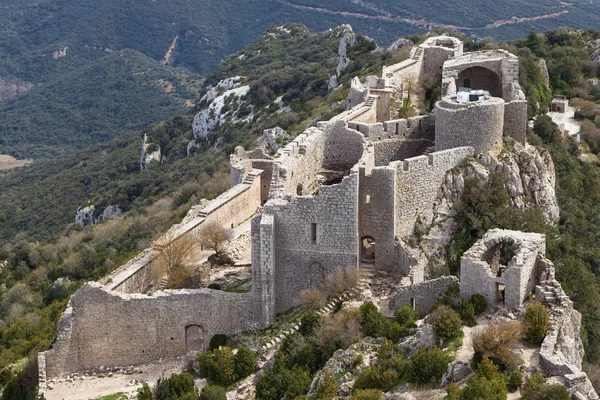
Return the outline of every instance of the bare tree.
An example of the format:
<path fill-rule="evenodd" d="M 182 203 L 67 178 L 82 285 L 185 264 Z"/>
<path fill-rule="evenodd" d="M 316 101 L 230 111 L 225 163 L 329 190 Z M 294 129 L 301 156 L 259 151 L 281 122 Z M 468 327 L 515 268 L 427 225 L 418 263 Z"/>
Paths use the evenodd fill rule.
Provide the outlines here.
<path fill-rule="evenodd" d="M 234 231 L 223 226 L 215 220 L 203 223 L 198 233 L 198 239 L 203 248 L 207 248 L 212 250 L 219 255 L 225 243 L 233 238 L 234 234 Z"/>
<path fill-rule="evenodd" d="M 171 238 L 167 238 L 162 242 L 164 243 L 160 248 L 160 253 L 158 258 L 159 266 L 159 271 L 167 276 L 168 281 L 167 286 L 170 288 L 181 288 L 190 284 L 191 276 L 190 268 L 194 258 L 194 242 L 184 236 L 176 239 Z"/>
<path fill-rule="evenodd" d="M 417 77 L 414 73 L 410 73 L 402 77 L 402 81 L 403 89 L 406 94 L 407 101 L 408 100 L 410 100 L 411 93 L 412 93 L 416 90 L 418 85 L 418 81 Z"/>

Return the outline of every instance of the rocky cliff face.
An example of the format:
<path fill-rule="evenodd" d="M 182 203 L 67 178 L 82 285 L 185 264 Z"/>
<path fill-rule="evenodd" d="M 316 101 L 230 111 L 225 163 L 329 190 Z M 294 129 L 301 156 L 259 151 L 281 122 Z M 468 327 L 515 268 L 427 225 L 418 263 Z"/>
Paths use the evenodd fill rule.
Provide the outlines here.
<path fill-rule="evenodd" d="M 491 173 L 499 173 L 503 175 L 506 181 L 506 190 L 514 208 L 521 210 L 534 207 L 540 208 L 549 223 L 556 224 L 560 215 L 555 192 L 555 171 L 553 162 L 549 153 L 528 144 L 524 146 L 516 143 L 503 151 L 497 156 L 487 153 L 470 158 L 461 166 L 447 172 L 445 181 L 440 188 L 434 207 L 430 214 L 422 216 L 416 223 L 415 231 L 421 234 L 420 248 L 429 257 L 444 257 L 444 249 L 450 242 L 457 227 L 454 220 L 456 213 L 455 206 L 461 200 L 466 180 L 473 178 L 480 182 L 487 182 Z"/>
<path fill-rule="evenodd" d="M 101 213 L 96 211 L 96 209 L 94 205 L 86 207 L 79 208 L 75 216 L 75 223 L 82 226 L 93 225 L 103 220 L 114 217 L 119 217 L 123 215 L 123 211 L 116 205 L 112 205 L 105 208 Z"/>

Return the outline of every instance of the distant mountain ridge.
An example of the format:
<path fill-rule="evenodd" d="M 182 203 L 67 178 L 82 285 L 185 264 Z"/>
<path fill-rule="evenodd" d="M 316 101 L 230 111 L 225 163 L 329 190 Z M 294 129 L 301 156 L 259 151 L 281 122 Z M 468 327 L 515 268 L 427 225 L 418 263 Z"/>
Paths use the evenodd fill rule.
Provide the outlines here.
<path fill-rule="evenodd" d="M 41 82 L 86 64 L 111 52 L 128 48 L 137 50 L 158 61 L 167 59 L 170 65 L 183 67 L 201 73 L 206 73 L 213 69 L 223 57 L 240 49 L 271 26 L 283 23 L 302 23 L 314 30 L 324 30 L 346 23 L 351 24 L 356 31 L 371 36 L 384 46 L 400 36 L 420 32 L 437 27 L 449 28 L 480 37 L 491 36 L 501 39 L 512 39 L 524 36 L 531 29 L 544 31 L 562 26 L 585 28 L 597 25 L 600 6 L 597 2 L 580 0 L 566 2 L 555 0 L 488 0 L 475 2 L 467 0 L 444 2 L 432 0 L 419 1 L 361 0 L 332 0 L 325 3 L 317 0 L 207 0 L 201 3 L 190 0 L 179 0 L 144 2 L 137 0 L 105 0 L 101 2 L 86 0 L 71 2 L 64 0 L 29 1 L 23 0 L 0 0 L 0 77 L 14 77 L 29 82 Z"/>

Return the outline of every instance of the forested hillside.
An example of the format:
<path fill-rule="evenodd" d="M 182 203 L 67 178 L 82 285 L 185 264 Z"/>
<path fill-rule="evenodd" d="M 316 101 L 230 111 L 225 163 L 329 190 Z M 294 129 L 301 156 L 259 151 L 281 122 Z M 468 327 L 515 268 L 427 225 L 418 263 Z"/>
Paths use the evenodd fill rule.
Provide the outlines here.
<path fill-rule="evenodd" d="M 313 0 L 232 0 L 224 1 L 208 0 L 200 3 L 190 0 L 143 2 L 139 0 L 106 0 L 99 3 L 92 0 L 69 1 L 65 0 L 33 1 L 17 0 L 0 0 L 0 55 L 0 77 L 12 77 L 36 83 L 86 64 L 110 52 L 128 48 L 137 50 L 156 60 L 163 60 L 177 36 L 169 63 L 203 73 L 209 72 L 225 56 L 240 49 L 272 25 L 293 22 L 302 23 L 315 30 L 324 30 L 346 23 L 351 24 L 355 30 L 372 37 L 385 46 L 400 35 L 421 32 L 440 25 L 459 28 L 462 33 L 501 38 L 513 38 L 525 36 L 530 29 L 545 30 L 562 26 L 585 28 L 595 25 L 599 7 L 596 2 L 576 0 L 567 3 L 554 0 L 533 1 L 529 0 L 476 2 L 464 0 L 451 2 L 374 0 L 368 1 L 336 0 L 325 3 Z M 513 17 L 525 18 L 512 25 L 507 24 Z"/>
<path fill-rule="evenodd" d="M 124 50 L 106 56 L 90 64 L 35 88 L 23 95 L 5 102 L 0 102 L 0 153 L 7 153 L 20 158 L 32 157 L 37 159 L 52 158 L 105 141 L 125 133 L 189 110 L 198 96 L 201 80 L 198 75 L 177 70 L 163 65 L 136 51 Z"/>

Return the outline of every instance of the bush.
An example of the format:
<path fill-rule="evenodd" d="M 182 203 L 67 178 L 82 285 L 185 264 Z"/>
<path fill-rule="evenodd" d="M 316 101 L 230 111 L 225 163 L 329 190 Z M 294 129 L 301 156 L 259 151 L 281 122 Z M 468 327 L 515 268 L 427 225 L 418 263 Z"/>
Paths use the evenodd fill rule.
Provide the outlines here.
<path fill-rule="evenodd" d="M 220 386 L 212 385 L 209 384 L 203 387 L 200 393 L 199 400 L 227 400 L 226 389 Z"/>
<path fill-rule="evenodd" d="M 255 372 L 256 354 L 247 347 L 240 347 L 234 357 L 234 367 L 237 380 L 238 379 L 242 379 L 250 375 Z"/>
<path fill-rule="evenodd" d="M 137 392 L 137 400 L 187 400 L 198 399 L 198 392 L 195 386 L 193 376 L 186 372 L 179 374 L 172 374 L 168 379 L 159 378 L 155 386 L 152 388 L 145 382 L 142 387 Z"/>
<path fill-rule="evenodd" d="M 413 327 L 414 322 L 418 320 L 420 316 L 418 311 L 412 309 L 411 305 L 403 305 L 395 311 L 394 316 L 395 321 L 402 325 L 412 325 L 409 327 Z"/>
<path fill-rule="evenodd" d="M 227 342 L 227 336 L 223 334 L 215 334 L 211 339 L 209 345 L 209 350 L 212 350 L 217 349 L 222 346 L 225 346 Z"/>
<path fill-rule="evenodd" d="M 517 322 L 508 322 L 495 325 L 489 325 L 473 335 L 473 349 L 477 355 L 476 359 L 485 355 L 491 360 L 496 363 L 503 369 L 513 369 L 516 365 L 518 358 L 514 351 L 518 344 L 521 338 L 521 324 Z"/>
<path fill-rule="evenodd" d="M 312 399 L 317 400 L 329 400 L 335 398 L 337 394 L 338 386 L 337 382 L 330 374 L 325 374 L 313 396 Z"/>
<path fill-rule="evenodd" d="M 438 336 L 444 338 L 454 338 L 459 336 L 462 332 L 462 321 L 460 315 L 455 311 L 444 305 L 440 305 L 435 311 L 431 313 L 429 320 L 435 331 Z"/>
<path fill-rule="evenodd" d="M 445 400 L 460 400 L 460 396 L 461 392 L 460 387 L 457 385 L 459 384 L 451 383 L 447 386 L 446 390 L 447 392 L 447 399 Z"/>
<path fill-rule="evenodd" d="M 407 370 L 409 381 L 416 384 L 424 385 L 439 380 L 446 371 L 448 363 L 450 362 L 450 357 L 437 347 L 420 347 L 417 352 L 409 360 Z"/>
<path fill-rule="evenodd" d="M 259 400 L 279 400 L 283 398 L 289 399 L 293 399 L 306 393 L 311 382 L 311 377 L 309 371 L 300 367 L 295 366 L 289 370 L 285 365 L 283 356 L 277 355 L 275 361 L 274 365 L 271 370 L 267 370 L 263 376 L 258 381 L 256 385 L 256 398 Z"/>
<path fill-rule="evenodd" d="M 510 392 L 515 392 L 522 384 L 523 378 L 523 374 L 519 371 L 513 371 L 509 374 L 508 379 L 507 386 Z"/>
<path fill-rule="evenodd" d="M 525 327 L 525 337 L 526 341 L 532 344 L 540 344 L 544 339 L 549 329 L 549 311 L 538 301 L 532 303 L 528 306 L 523 318 L 523 323 Z"/>
<path fill-rule="evenodd" d="M 491 400 L 505 400 L 507 396 L 506 384 L 503 375 L 498 371 L 498 367 L 493 364 L 485 355 L 478 367 L 476 374 L 467 380 L 467 385 L 461 392 L 460 400 L 478 400 L 482 399 Z"/>
<path fill-rule="evenodd" d="M 381 390 L 373 389 L 358 389 L 360 390 L 355 390 L 351 397 L 350 396 L 350 400 L 383 400 L 383 393 Z"/>
<path fill-rule="evenodd" d="M 222 289 L 220 284 L 216 283 L 212 283 L 207 286 L 208 289 L 220 290 Z"/>
<path fill-rule="evenodd" d="M 200 375 L 214 382 L 222 383 L 228 385 L 237 380 L 236 370 L 236 366 L 233 353 L 231 349 L 226 347 L 222 347 L 211 352 L 198 352 L 197 359 L 200 369 Z"/>
<path fill-rule="evenodd" d="M 320 317 L 316 314 L 306 314 L 301 317 L 301 321 L 299 329 L 299 333 L 305 336 L 312 336 L 314 333 L 320 322 Z"/>
<path fill-rule="evenodd" d="M 469 304 L 472 304 L 476 316 L 482 313 L 486 310 L 487 306 L 487 302 L 483 296 L 478 294 L 473 294 L 469 300 Z"/>
<path fill-rule="evenodd" d="M 377 354 L 377 360 L 376 365 L 366 368 L 360 372 L 355 382 L 354 390 L 365 389 L 380 389 L 384 391 L 388 391 L 400 383 L 400 379 L 405 375 L 406 363 L 401 357 L 401 350 L 398 345 L 386 339 L 382 344 Z"/>
<path fill-rule="evenodd" d="M 301 292 L 299 298 L 297 305 L 302 310 L 309 313 L 315 312 L 325 306 L 326 302 L 326 298 L 322 291 L 317 289 L 310 289 Z"/>
<path fill-rule="evenodd" d="M 550 384 L 546 383 L 546 379 L 538 373 L 533 373 L 521 388 L 522 400 L 566 400 L 570 399 L 569 393 L 565 387 L 559 384 Z"/>

